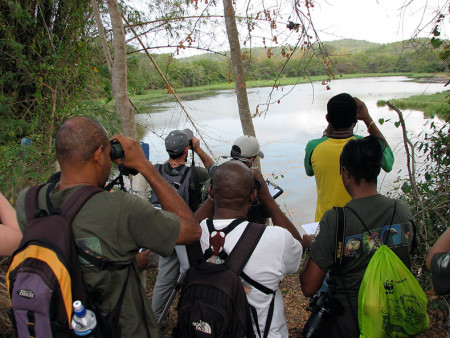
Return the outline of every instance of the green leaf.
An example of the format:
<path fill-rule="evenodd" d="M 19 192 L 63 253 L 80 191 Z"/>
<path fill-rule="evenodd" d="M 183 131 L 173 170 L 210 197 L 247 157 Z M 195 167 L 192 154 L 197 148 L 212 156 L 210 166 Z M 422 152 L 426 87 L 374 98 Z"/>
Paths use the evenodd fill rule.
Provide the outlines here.
<path fill-rule="evenodd" d="M 394 123 L 395 127 L 397 128 L 402 124 L 400 123 L 402 122 L 398 121 Z"/>
<path fill-rule="evenodd" d="M 404 182 L 401 188 L 404 193 L 408 193 L 412 191 L 410 190 L 412 190 L 410 185 L 406 182 Z"/>
<path fill-rule="evenodd" d="M 385 121 L 384 118 L 380 118 L 378 121 L 380 125 L 383 125 Z"/>
<path fill-rule="evenodd" d="M 438 27 L 437 25 L 434 29 L 432 34 L 435 36 L 440 36 L 440 32 L 438 28 Z"/>
<path fill-rule="evenodd" d="M 442 44 L 442 40 L 438 38 L 433 37 L 431 40 L 431 44 L 434 49 L 435 49 L 439 48 Z"/>

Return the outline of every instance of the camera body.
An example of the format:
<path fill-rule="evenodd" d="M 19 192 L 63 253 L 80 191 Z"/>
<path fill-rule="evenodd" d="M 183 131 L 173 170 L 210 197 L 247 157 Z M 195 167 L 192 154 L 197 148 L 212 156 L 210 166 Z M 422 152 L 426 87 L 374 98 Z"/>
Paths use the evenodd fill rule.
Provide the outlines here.
<path fill-rule="evenodd" d="M 315 337 L 319 336 L 320 332 L 323 327 L 323 322 L 328 316 L 332 314 L 336 314 L 342 311 L 342 305 L 336 300 L 326 292 L 321 292 L 317 294 L 310 298 L 309 305 L 312 310 L 312 313 L 304 327 L 303 332 L 303 337 Z"/>

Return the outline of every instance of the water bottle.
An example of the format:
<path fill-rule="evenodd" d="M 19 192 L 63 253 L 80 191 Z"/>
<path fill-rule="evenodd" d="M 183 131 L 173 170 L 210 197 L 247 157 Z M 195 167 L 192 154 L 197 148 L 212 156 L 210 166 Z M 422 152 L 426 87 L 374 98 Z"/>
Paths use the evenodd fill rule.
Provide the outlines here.
<path fill-rule="evenodd" d="M 74 331 L 75 335 L 80 336 L 89 337 L 87 338 L 93 337 L 93 331 L 97 324 L 96 318 L 94 313 L 90 310 L 86 310 L 84 306 L 81 301 L 78 300 L 73 303 L 74 314 L 72 320 L 71 325 Z"/>

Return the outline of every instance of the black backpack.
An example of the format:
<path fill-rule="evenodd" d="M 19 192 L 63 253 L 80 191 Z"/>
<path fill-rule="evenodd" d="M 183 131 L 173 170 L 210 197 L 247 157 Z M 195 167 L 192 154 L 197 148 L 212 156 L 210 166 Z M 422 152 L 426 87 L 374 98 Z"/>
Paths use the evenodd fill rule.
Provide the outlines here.
<path fill-rule="evenodd" d="M 72 316 L 72 302 L 80 299 L 87 309 L 93 310 L 96 314 L 97 320 L 97 328 L 94 332 L 96 337 L 112 337 L 121 334 L 106 321 L 117 323 L 126 284 L 126 281 L 116 310 L 106 316 L 96 310 L 94 303 L 89 297 L 95 292 L 87 289 L 82 276 L 78 254 L 100 269 L 115 270 L 127 268 L 130 264 L 118 266 L 77 247 L 73 237 L 70 223 L 87 200 L 95 194 L 105 190 L 91 186 L 80 187 L 60 209 L 53 208 L 48 195 L 55 185 L 47 186 L 47 204 L 50 214 L 43 210 L 38 208 L 38 201 L 39 191 L 43 185 L 31 187 L 25 195 L 25 208 L 27 216 L 27 226 L 18 249 L 14 252 L 12 261 L 7 273 L 6 278 L 11 303 L 11 307 L 8 312 L 18 337 L 71 337 L 70 325 Z"/>
<path fill-rule="evenodd" d="M 255 337 L 251 319 L 252 315 L 240 276 L 242 277 L 242 271 L 260 239 L 266 227 L 260 224 L 249 223 L 233 249 L 222 264 L 216 264 L 206 261 L 196 262 L 187 272 L 182 289 L 178 305 L 178 324 L 174 333 L 174 337 Z M 228 227 L 227 233 L 245 220 L 237 218 Z M 257 326 L 257 319 L 255 310 L 253 314 Z M 272 320 L 268 318 L 269 324 Z M 211 220 L 207 221 L 212 224 Z"/>

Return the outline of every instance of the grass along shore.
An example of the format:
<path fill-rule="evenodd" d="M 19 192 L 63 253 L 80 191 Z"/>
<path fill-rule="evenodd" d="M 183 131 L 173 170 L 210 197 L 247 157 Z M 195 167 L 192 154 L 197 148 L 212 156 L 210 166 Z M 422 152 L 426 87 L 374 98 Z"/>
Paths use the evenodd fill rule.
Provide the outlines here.
<path fill-rule="evenodd" d="M 373 74 L 348 74 L 336 75 L 331 81 L 343 79 L 370 77 L 407 76 L 413 81 L 424 81 L 443 82 L 448 80 L 448 75 L 444 73 L 439 74 L 425 73 L 420 74 L 404 73 L 375 73 Z M 328 85 L 328 79 L 326 75 L 309 76 L 297 78 L 281 78 L 277 80 L 248 80 L 246 83 L 248 88 L 279 86 L 283 86 L 322 81 L 324 85 Z M 212 84 L 207 86 L 174 88 L 177 95 L 181 98 L 193 95 L 207 95 L 218 90 L 232 90 L 235 86 L 234 82 L 224 82 L 226 83 Z M 143 102 L 153 103 L 168 102 L 175 100 L 174 96 L 165 89 L 148 90 L 147 93 L 142 95 L 130 95 L 130 99 L 138 106 Z"/>
<path fill-rule="evenodd" d="M 390 103 L 401 110 L 407 109 L 418 110 L 424 112 L 425 117 L 432 117 L 437 116 L 447 122 L 450 122 L 450 94 L 448 90 L 447 91 L 428 95 L 420 95 L 412 96 L 408 98 L 400 99 L 395 99 L 389 100 Z M 386 101 L 381 100 L 376 103 L 380 106 L 386 105 Z"/>

